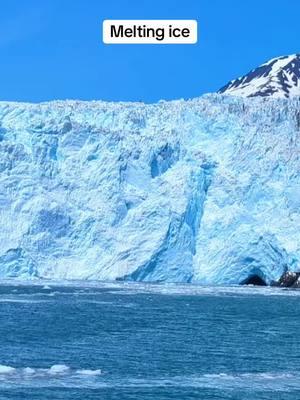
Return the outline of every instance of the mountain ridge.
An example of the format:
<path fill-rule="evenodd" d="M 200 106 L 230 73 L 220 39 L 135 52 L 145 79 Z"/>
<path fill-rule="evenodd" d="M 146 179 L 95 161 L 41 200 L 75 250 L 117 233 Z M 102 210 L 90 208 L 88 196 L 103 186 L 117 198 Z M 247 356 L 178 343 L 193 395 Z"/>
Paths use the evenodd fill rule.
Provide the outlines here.
<path fill-rule="evenodd" d="M 255 68 L 245 75 L 231 81 L 221 88 L 217 93 L 222 94 L 239 96 L 244 97 L 254 97 L 258 96 L 263 97 L 287 98 L 300 96 L 300 53 L 274 58 Z"/>

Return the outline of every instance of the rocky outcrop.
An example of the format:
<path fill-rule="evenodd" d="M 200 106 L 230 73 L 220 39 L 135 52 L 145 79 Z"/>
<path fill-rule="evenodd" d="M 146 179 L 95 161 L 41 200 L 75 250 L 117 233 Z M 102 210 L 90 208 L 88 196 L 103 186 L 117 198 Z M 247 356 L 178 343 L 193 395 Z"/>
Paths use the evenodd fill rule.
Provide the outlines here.
<path fill-rule="evenodd" d="M 271 286 L 284 287 L 296 288 L 300 288 L 300 272 L 294 272 L 288 271 L 284 273 L 278 281 L 272 283 Z"/>

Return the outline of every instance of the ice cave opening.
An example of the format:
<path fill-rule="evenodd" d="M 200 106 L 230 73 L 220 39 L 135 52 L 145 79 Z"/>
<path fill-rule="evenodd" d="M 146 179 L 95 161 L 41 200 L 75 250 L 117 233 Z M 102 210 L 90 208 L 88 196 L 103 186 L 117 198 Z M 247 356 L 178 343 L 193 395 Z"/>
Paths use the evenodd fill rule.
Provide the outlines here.
<path fill-rule="evenodd" d="M 257 275 L 252 275 L 250 276 L 242 282 L 240 283 L 243 285 L 250 285 L 263 286 L 267 286 L 266 282 L 259 276 Z"/>

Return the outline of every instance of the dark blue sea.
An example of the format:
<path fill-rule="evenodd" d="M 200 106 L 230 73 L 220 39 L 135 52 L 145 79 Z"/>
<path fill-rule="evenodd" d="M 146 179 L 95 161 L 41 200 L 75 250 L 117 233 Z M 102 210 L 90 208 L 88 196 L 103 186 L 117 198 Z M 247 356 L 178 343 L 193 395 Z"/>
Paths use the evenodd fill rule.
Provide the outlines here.
<path fill-rule="evenodd" d="M 80 283 L 32 283 L 28 284 L 5 282 L 0 285 L 0 399 L 77 400 L 101 399 L 134 400 L 193 399 L 252 400 L 300 400 L 300 292 L 296 291 L 261 287 L 242 287 L 220 288 L 190 286 L 164 285 Z"/>

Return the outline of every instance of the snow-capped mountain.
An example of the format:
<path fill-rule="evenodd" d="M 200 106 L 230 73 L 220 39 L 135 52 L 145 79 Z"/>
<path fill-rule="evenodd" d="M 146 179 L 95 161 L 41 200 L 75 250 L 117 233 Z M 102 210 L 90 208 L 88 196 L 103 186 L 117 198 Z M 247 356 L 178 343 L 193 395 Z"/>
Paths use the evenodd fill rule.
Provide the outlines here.
<path fill-rule="evenodd" d="M 220 93 L 238 96 L 249 97 L 261 96 L 266 97 L 271 96 L 275 98 L 287 98 L 296 96 L 300 96 L 300 54 L 294 54 L 294 55 L 278 57 L 271 60 L 254 69 L 244 76 L 230 82 L 218 91 Z"/>
<path fill-rule="evenodd" d="M 214 94 L 188 101 L 161 102 L 157 104 L 62 101 L 38 104 L 0 102 L 0 277 L 34 277 L 49 278 L 186 282 L 222 284 L 241 283 L 252 277 L 259 277 L 267 283 L 279 279 L 286 269 L 295 270 L 300 267 L 300 126 L 300 99 L 245 98 Z"/>

